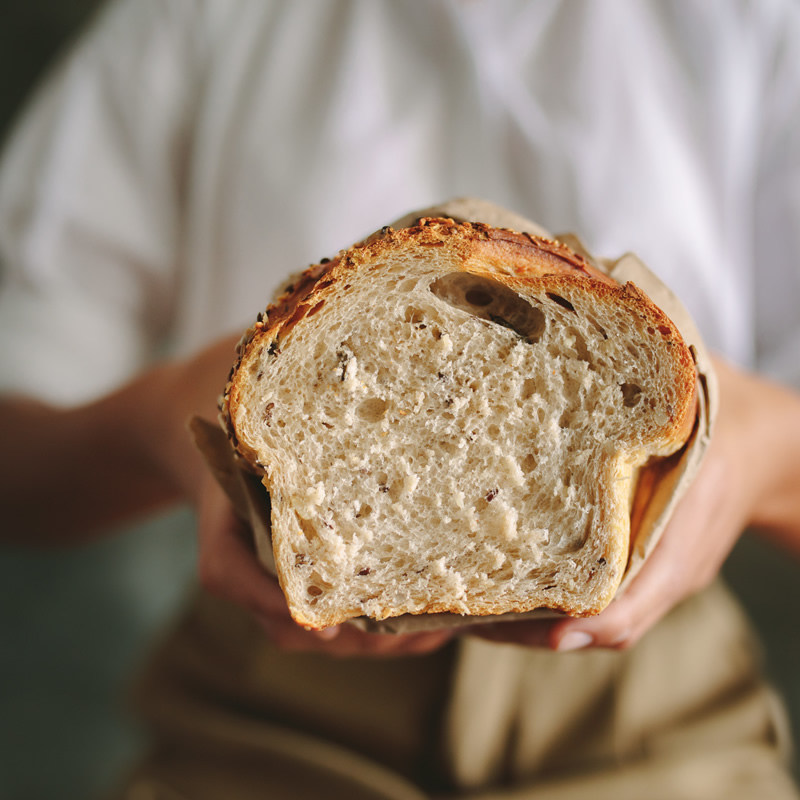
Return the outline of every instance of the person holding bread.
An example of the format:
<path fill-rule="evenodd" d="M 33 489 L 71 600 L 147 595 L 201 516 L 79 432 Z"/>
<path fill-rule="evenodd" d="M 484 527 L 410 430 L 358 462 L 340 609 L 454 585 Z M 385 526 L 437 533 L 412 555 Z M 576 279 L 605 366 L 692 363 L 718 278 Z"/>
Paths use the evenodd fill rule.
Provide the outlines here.
<path fill-rule="evenodd" d="M 800 158 L 795 122 L 800 112 L 800 12 L 794 3 L 654 2 L 334 2 L 119 0 L 110 4 L 49 78 L 9 142 L 0 177 L 0 302 L 4 537 L 9 543 L 75 545 L 185 502 L 196 510 L 199 589 L 150 659 L 135 689 L 138 712 L 153 731 L 153 749 L 124 780 L 117 797 L 252 798 L 258 797 L 693 798 L 797 797 L 785 756 L 786 737 L 743 613 L 715 577 L 741 533 L 751 526 L 795 555 L 800 554 L 800 279 L 798 242 Z M 575 231 L 593 254 L 614 258 L 632 249 L 683 300 L 714 356 L 720 406 L 704 462 L 635 580 L 599 614 L 495 623 L 391 635 L 368 632 L 346 622 L 309 630 L 292 620 L 284 593 L 256 556 L 251 535 L 185 431 L 190 416 L 215 420 L 241 335 L 291 275 L 310 262 L 319 288 L 328 258 L 403 214 L 462 194 L 483 198 L 556 231 Z M 519 322 L 510 299 L 498 335 L 530 341 L 539 336 L 538 321 Z M 353 353 L 333 342 L 341 384 L 354 377 Z M 577 301 L 551 292 L 552 312 L 566 316 Z M 374 326 L 389 302 L 383 296 L 362 310 Z M 416 227 L 422 237 L 457 223 L 444 219 Z M 484 286 L 462 288 L 480 307 Z M 302 502 L 315 504 L 316 486 L 306 486 Z M 453 288 L 438 284 L 451 307 Z"/>

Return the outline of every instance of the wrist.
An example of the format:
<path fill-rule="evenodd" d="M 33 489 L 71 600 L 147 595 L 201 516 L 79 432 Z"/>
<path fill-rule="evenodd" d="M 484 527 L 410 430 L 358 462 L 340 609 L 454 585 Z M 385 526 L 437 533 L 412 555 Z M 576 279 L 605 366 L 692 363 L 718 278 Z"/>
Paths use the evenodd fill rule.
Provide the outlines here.
<path fill-rule="evenodd" d="M 175 362 L 158 365 L 140 376 L 120 397 L 121 412 L 128 416 L 129 424 L 125 427 L 127 438 L 127 448 L 147 471 L 156 476 L 179 498 L 194 500 L 192 488 L 199 483 L 202 465 L 185 429 L 186 405 L 182 390 L 183 363 Z"/>
<path fill-rule="evenodd" d="M 800 540 L 800 442 L 800 397 L 781 387 L 762 380 L 758 388 L 761 401 L 765 409 L 758 422 L 753 425 L 754 450 L 759 452 L 754 461 L 762 473 L 758 502 L 754 510 L 752 522 L 754 526 Z M 800 549 L 800 541 L 795 541 L 795 547 Z"/>
<path fill-rule="evenodd" d="M 721 394 L 719 423 L 721 438 L 728 442 L 728 460 L 739 465 L 740 478 L 738 489 L 743 495 L 747 505 L 745 524 L 798 538 L 800 534 L 800 493 L 797 488 L 800 483 L 800 397 L 779 385 L 760 377 L 738 371 L 722 363 L 718 366 Z M 727 427 L 730 435 L 724 436 L 722 429 Z"/>

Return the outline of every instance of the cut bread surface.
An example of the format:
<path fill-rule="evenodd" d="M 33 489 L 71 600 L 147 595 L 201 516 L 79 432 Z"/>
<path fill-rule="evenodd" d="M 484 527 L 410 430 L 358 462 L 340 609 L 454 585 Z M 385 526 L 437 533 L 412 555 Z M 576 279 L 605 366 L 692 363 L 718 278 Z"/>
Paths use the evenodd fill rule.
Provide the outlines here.
<path fill-rule="evenodd" d="M 597 613 L 611 600 L 625 570 L 629 541 L 629 511 L 637 469 L 650 458 L 675 452 L 689 433 L 693 412 L 694 368 L 690 353 L 672 324 L 635 286 L 618 287 L 558 244 L 480 226 L 431 219 L 412 229 L 388 231 L 308 274 L 248 336 L 226 392 L 225 411 L 237 449 L 261 471 L 272 501 L 273 544 L 279 579 L 296 622 L 319 629 L 363 614 L 378 620 L 397 615 L 442 612 L 482 615 L 547 607 L 578 615 Z"/>

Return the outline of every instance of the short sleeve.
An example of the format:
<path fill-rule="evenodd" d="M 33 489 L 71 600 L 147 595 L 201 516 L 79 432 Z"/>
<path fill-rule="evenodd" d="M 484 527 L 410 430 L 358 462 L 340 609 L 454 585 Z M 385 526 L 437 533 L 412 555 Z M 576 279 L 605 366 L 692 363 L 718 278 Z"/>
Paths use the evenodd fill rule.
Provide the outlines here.
<path fill-rule="evenodd" d="M 145 364 L 164 335 L 175 300 L 176 272 L 179 266 L 181 204 L 193 93 L 196 89 L 198 48 L 192 37 L 194 3 L 177 0 L 130 0 L 111 5 L 65 58 L 39 92 L 13 134 L 0 169 L 0 392 L 32 395 L 57 404 L 77 404 L 113 389 Z"/>

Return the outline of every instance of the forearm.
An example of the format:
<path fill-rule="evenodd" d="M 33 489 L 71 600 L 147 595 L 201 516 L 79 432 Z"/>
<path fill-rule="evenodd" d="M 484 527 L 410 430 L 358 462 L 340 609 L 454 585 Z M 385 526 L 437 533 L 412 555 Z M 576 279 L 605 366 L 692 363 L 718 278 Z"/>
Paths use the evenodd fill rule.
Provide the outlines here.
<path fill-rule="evenodd" d="M 181 499 L 196 500 L 196 488 L 201 482 L 204 468 L 185 431 L 185 421 L 192 413 L 214 418 L 216 398 L 222 389 L 233 355 L 233 340 L 225 340 L 188 363 L 170 364 L 152 369 L 111 395 L 75 409 L 57 409 L 26 399 L 0 399 L 0 439 L 3 443 L 3 458 L 0 467 L 0 496 L 4 510 L 3 539 L 24 544 L 68 544 L 87 539 L 120 523 L 141 517 Z"/>
<path fill-rule="evenodd" d="M 11 399 L 0 402 L 0 436 L 4 443 L 4 456 L 1 471 L 5 539 L 22 544 L 70 543 L 87 538 L 97 531 L 150 511 L 175 499 L 178 494 L 147 463 L 139 448 L 131 448 L 126 439 L 127 431 L 117 418 L 121 401 L 108 399 L 70 410 L 55 409 L 24 399 Z"/>
<path fill-rule="evenodd" d="M 54 408 L 26 399 L 7 399 L 0 402 L 0 435 L 4 443 L 1 488 L 6 519 L 4 539 L 22 544 L 70 544 L 87 539 L 120 523 L 143 516 L 180 498 L 180 489 L 160 466 L 155 456 L 154 444 L 164 435 L 163 426 L 153 415 L 159 386 L 167 381 L 162 368 L 148 373 L 118 391 L 95 402 L 71 409 Z"/>
<path fill-rule="evenodd" d="M 767 534 L 774 540 L 791 549 L 800 556 L 800 397 L 797 393 L 766 381 L 760 380 L 754 390 L 758 392 L 765 409 L 758 422 L 754 421 L 752 431 L 756 446 L 760 451 L 759 464 L 764 476 L 760 500 L 755 509 L 752 524 Z"/>

